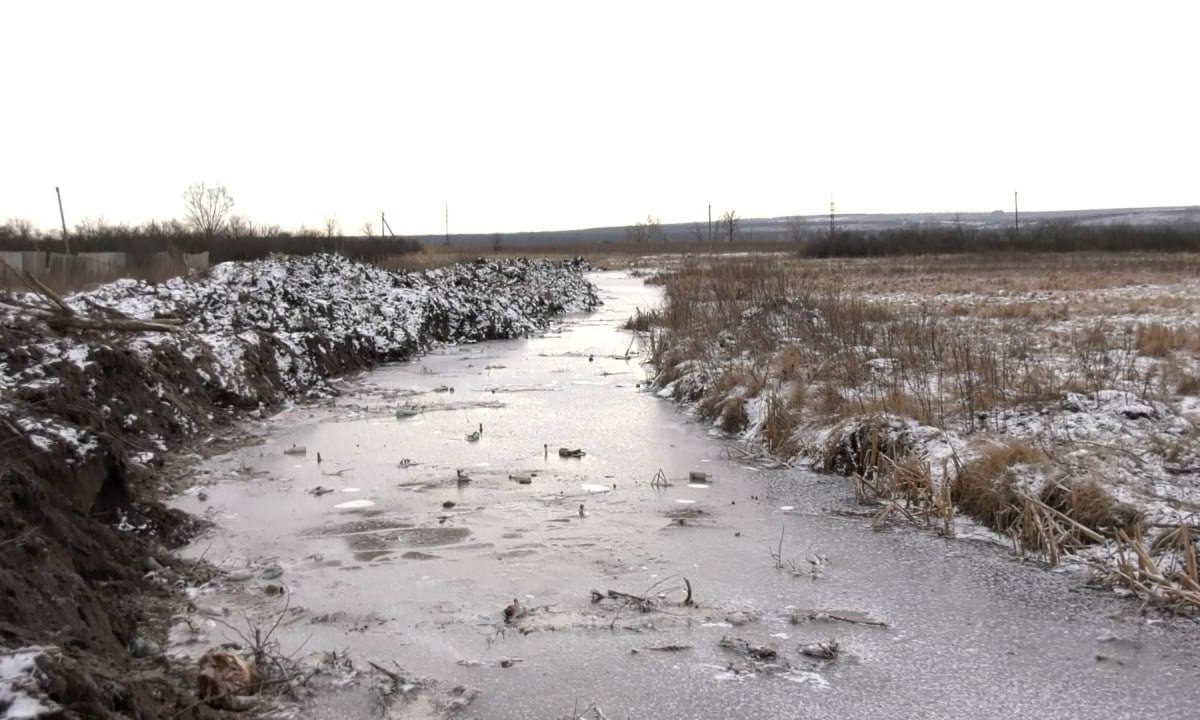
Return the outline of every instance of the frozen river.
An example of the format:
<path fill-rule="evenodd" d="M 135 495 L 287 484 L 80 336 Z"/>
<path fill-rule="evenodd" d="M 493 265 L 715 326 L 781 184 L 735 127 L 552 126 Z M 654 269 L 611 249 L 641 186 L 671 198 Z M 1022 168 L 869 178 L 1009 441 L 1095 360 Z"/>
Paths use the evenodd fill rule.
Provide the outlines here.
<path fill-rule="evenodd" d="M 1013 556 L 1006 548 L 904 528 L 874 531 L 867 520 L 828 512 L 856 509 L 849 481 L 802 470 L 765 468 L 739 457 L 735 445 L 646 390 L 632 335 L 619 327 L 634 310 L 657 305 L 660 290 L 621 273 L 594 275 L 606 304 L 594 313 L 570 317 L 546 336 L 447 348 L 411 362 L 382 367 L 353 382 L 336 402 L 293 408 L 253 428 L 262 440 L 205 462 L 204 502 L 195 490 L 178 497 L 175 504 L 216 524 L 184 551 L 220 565 L 234 576 L 195 600 L 202 612 L 271 617 L 286 601 L 265 592 L 267 584 L 287 586 L 289 610 L 277 631 L 285 651 L 345 650 L 360 668 L 370 661 L 452 686 L 461 684 L 481 691 L 460 717 L 558 719 L 596 704 L 608 718 L 1087 718 L 1191 717 L 1200 699 L 1196 626 L 1185 620 L 1147 620 L 1130 601 Z M 308 717 L 380 717 L 382 711 L 362 682 L 325 694 L 305 712 Z M 720 644 L 723 637 L 775 648 L 778 660 L 763 663 Z M 647 613 L 618 600 L 593 601 L 592 589 L 652 597 L 659 609 Z M 833 638 L 842 651 L 833 663 L 805 658 L 797 647 Z M 888 627 L 817 620 L 794 624 L 811 610 L 876 619 Z M 783 532 L 783 556 L 802 572 L 778 569 L 772 555 Z M 683 576 L 692 584 L 696 607 L 684 607 Z M 582 448 L 583 458 L 559 458 L 558 447 Z M 660 467 L 672 484 L 662 489 L 649 482 Z M 420 717 L 419 710 L 392 707 L 390 717 Z M 707 472 L 712 483 L 689 483 L 689 471 Z M 516 598 L 516 622 L 506 624 L 503 612 Z"/>

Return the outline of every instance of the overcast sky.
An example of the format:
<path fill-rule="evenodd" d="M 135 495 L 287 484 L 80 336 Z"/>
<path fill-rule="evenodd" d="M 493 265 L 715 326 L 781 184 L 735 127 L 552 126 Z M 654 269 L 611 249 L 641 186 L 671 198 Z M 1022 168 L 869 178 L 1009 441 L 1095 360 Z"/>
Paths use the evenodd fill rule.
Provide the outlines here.
<path fill-rule="evenodd" d="M 192 182 L 224 183 L 236 200 L 236 211 L 257 222 L 317 226 L 329 215 L 354 232 L 384 210 L 397 233 L 441 233 L 444 202 L 449 202 L 451 232 L 486 232 L 628 224 L 651 213 L 666 222 L 701 219 L 707 202 L 745 217 L 824 213 L 832 195 L 843 212 L 1008 210 L 1018 188 L 1024 210 L 1200 204 L 1200 43 L 1196 42 L 1200 2 L 1065 2 L 1059 1 L 686 3 L 649 2 L 163 2 L 4 2 L 0 9 L 4 109 L 0 116 L 0 220 L 21 216 L 49 229 L 58 223 L 53 187 L 62 186 L 69 225 L 86 218 L 131 222 L 182 216 L 182 192 Z"/>

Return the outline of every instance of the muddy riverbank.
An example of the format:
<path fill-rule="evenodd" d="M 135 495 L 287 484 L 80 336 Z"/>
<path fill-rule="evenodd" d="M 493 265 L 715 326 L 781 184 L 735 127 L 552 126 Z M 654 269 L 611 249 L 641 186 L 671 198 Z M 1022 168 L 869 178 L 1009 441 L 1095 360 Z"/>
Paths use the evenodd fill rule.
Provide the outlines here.
<path fill-rule="evenodd" d="M 298 717 L 421 717 L 554 718 L 578 715 L 594 705 L 609 717 L 1054 717 L 1184 715 L 1196 704 L 1197 628 L 1191 620 L 1141 615 L 1132 604 L 1079 575 L 1020 561 L 1001 546 L 895 528 L 872 530 L 844 479 L 760 463 L 647 390 L 635 338 L 619 327 L 627 317 L 658 302 L 658 291 L 620 273 L 594 276 L 606 305 L 541 337 L 440 349 L 416 361 L 380 367 L 325 404 L 298 406 L 245 430 L 256 442 L 205 461 L 174 507 L 207 519 L 213 526 L 181 553 L 217 565 L 222 576 L 190 590 L 191 610 L 176 617 L 169 653 L 196 657 L 221 641 L 238 640 L 234 627 L 274 627 L 280 651 L 312 668 L 311 689 L 263 703 L 260 710 Z M 835 659 L 822 658 L 814 643 L 837 644 Z M 559 447 L 586 451 L 582 458 L 559 456 Z"/>

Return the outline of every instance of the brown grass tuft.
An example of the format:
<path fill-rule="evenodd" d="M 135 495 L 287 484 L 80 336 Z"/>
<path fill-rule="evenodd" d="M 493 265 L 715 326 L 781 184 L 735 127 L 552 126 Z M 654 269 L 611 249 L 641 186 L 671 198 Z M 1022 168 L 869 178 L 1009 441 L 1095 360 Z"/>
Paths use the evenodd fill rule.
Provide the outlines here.
<path fill-rule="evenodd" d="M 748 423 L 748 417 L 745 410 L 745 401 L 739 397 L 730 397 L 718 403 L 719 413 L 719 425 L 723 431 L 732 434 L 742 431 Z"/>
<path fill-rule="evenodd" d="M 628 319 L 622 327 L 627 330 L 631 330 L 639 332 L 648 332 L 653 325 L 661 324 L 661 317 L 658 311 L 653 310 L 644 312 L 639 308 L 635 308 L 635 314 Z"/>
<path fill-rule="evenodd" d="M 773 395 L 767 399 L 766 410 L 762 432 L 768 448 L 772 453 L 785 457 L 795 453 L 798 447 L 793 437 L 795 431 L 799 423 L 799 415 L 790 409 L 788 401 Z"/>
<path fill-rule="evenodd" d="M 1035 465 L 1044 463 L 1047 459 L 1045 453 L 1026 443 L 1014 441 L 990 444 L 976 458 L 962 465 L 953 481 L 951 497 L 960 510 L 998 531 L 1007 532 L 1019 514 L 1019 499 L 1015 488 L 1016 474 L 1014 467 L 1020 465 Z"/>
<path fill-rule="evenodd" d="M 1178 348 L 1178 341 L 1177 334 L 1170 328 L 1157 322 L 1146 324 L 1140 324 L 1136 327 L 1135 346 L 1140 354 L 1151 357 L 1165 357 L 1174 349 Z"/>
<path fill-rule="evenodd" d="M 1115 500 L 1095 481 L 1074 479 L 1048 484 L 1041 493 L 1042 502 L 1087 527 L 1107 535 L 1113 535 L 1118 528 L 1131 535 L 1140 535 L 1141 515 L 1133 508 Z"/>
<path fill-rule="evenodd" d="M 835 429 L 825 450 L 824 459 L 825 470 L 845 475 L 878 475 L 889 471 L 892 463 L 907 457 L 911 452 L 911 442 L 902 425 L 894 418 L 878 416 L 848 421 Z"/>
<path fill-rule="evenodd" d="M 1022 493 L 1017 486 L 1018 468 L 1022 466 L 1045 466 L 1050 460 L 1043 451 L 1020 441 L 991 444 L 976 458 L 960 467 L 952 486 L 952 498 L 959 509 L 1012 538 L 1016 547 L 1044 554 L 1051 563 L 1056 563 L 1064 551 L 1111 537 L 1118 531 L 1137 532 L 1142 518 L 1134 509 L 1116 501 L 1095 482 L 1075 479 L 1049 482 L 1037 498 Z"/>

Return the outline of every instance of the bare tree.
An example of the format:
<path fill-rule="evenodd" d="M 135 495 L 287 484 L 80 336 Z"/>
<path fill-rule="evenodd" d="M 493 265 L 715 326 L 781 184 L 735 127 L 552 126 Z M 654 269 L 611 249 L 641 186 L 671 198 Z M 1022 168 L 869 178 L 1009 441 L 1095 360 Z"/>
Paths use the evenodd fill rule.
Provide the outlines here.
<path fill-rule="evenodd" d="M 720 218 L 718 222 L 718 227 L 722 229 L 727 235 L 730 243 L 734 242 L 739 222 L 737 218 L 734 210 L 727 210 Z"/>
<path fill-rule="evenodd" d="M 249 219 L 236 215 L 230 217 L 227 222 L 228 233 L 234 237 L 253 237 L 255 234 L 255 228 L 253 224 Z"/>
<path fill-rule="evenodd" d="M 338 234 L 340 228 L 338 220 L 333 216 L 326 216 L 324 219 L 324 224 L 326 232 L 326 237 L 331 238 Z"/>
<path fill-rule="evenodd" d="M 800 216 L 794 216 L 788 219 L 788 239 L 797 244 L 803 243 L 809 234 L 809 230 L 806 222 L 804 218 Z"/>
<path fill-rule="evenodd" d="M 360 228 L 360 232 L 362 236 L 368 238 L 373 237 L 373 221 L 365 221 Z"/>
<path fill-rule="evenodd" d="M 4 227 L 7 233 L 14 237 L 24 240 L 29 240 L 33 238 L 35 234 L 35 229 L 32 221 L 27 218 L 10 218 Z"/>
<path fill-rule="evenodd" d="M 98 218 L 86 217 L 82 218 L 80 222 L 76 223 L 74 233 L 78 236 L 89 237 L 97 235 L 106 225 L 105 218 L 102 216 Z"/>
<path fill-rule="evenodd" d="M 652 215 L 647 215 L 646 219 L 638 222 L 628 228 L 627 232 L 627 236 L 630 242 L 637 244 L 659 242 L 663 240 L 664 236 L 659 219 Z"/>
<path fill-rule="evenodd" d="M 203 183 L 198 183 L 189 186 L 183 197 L 185 204 L 185 218 L 194 229 L 202 233 L 209 239 L 221 233 L 226 227 L 234 205 L 234 200 L 223 184 L 210 187 Z"/>

